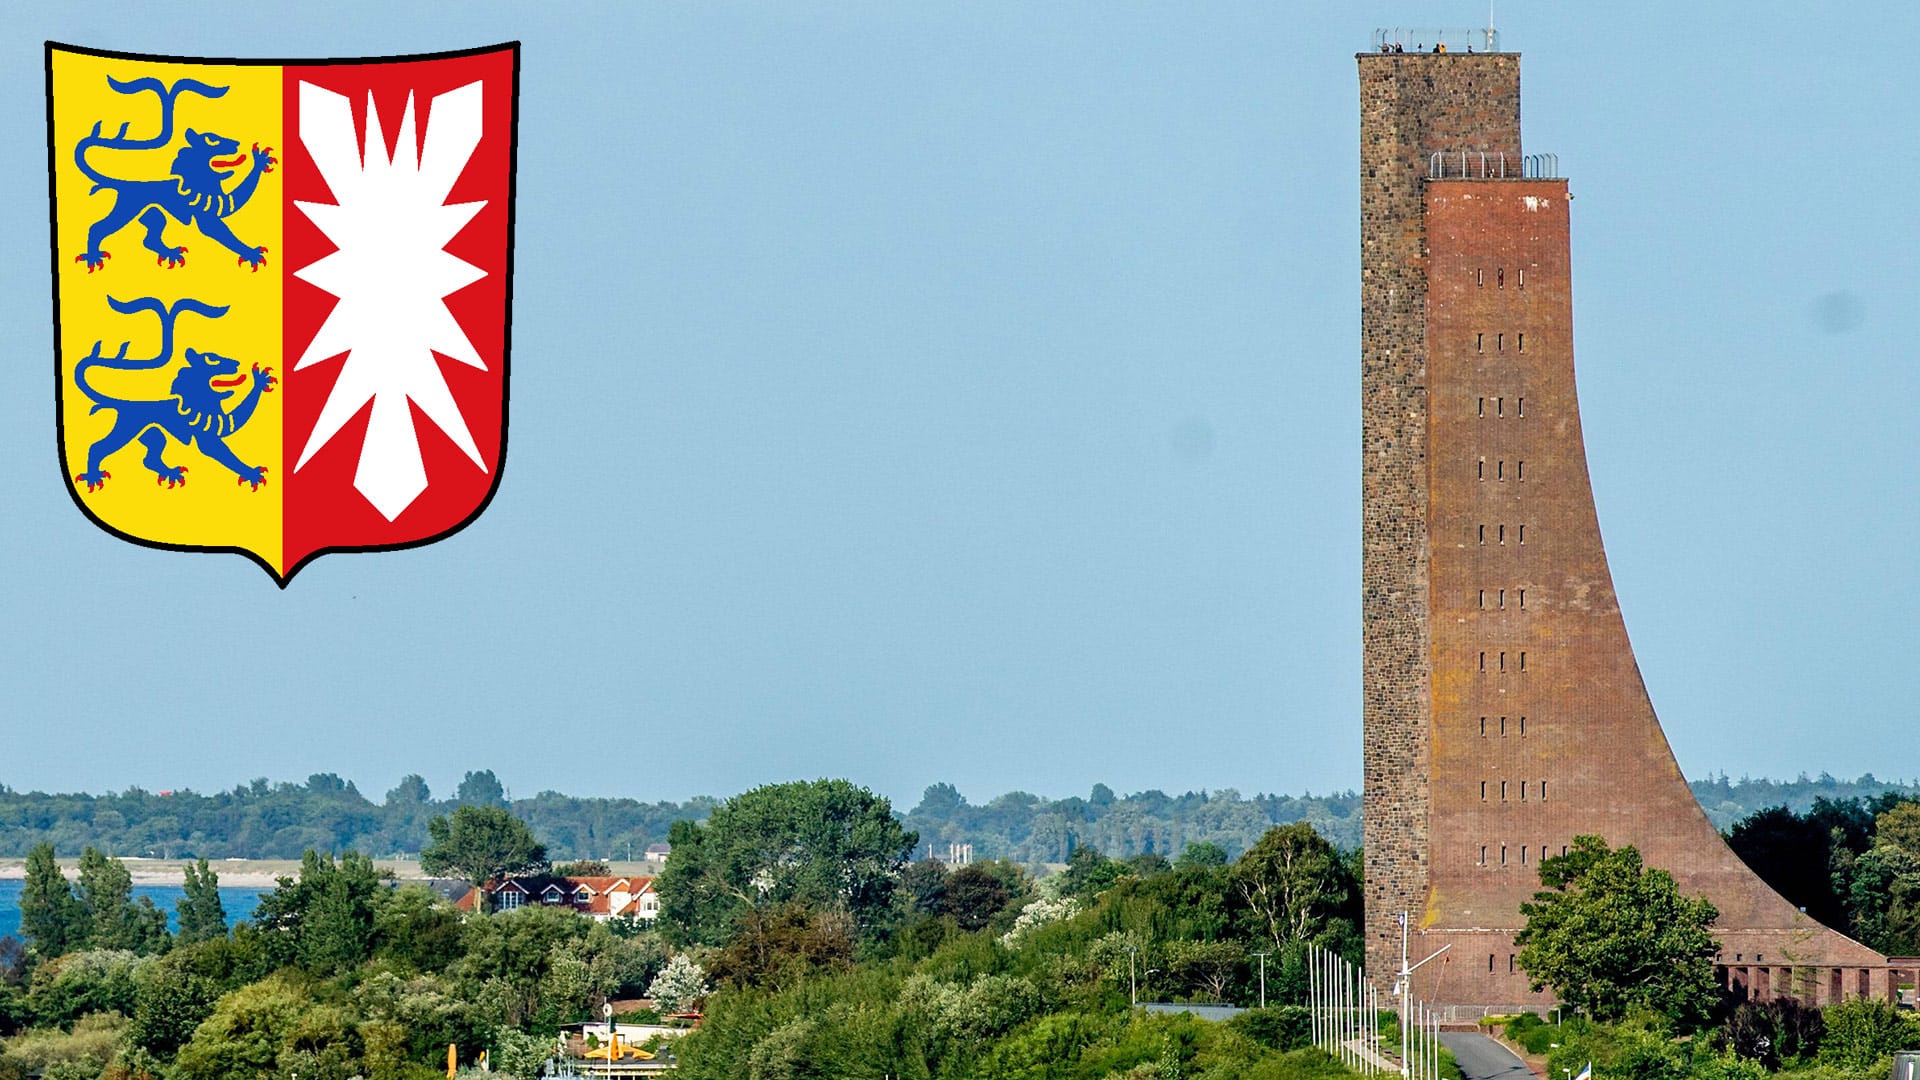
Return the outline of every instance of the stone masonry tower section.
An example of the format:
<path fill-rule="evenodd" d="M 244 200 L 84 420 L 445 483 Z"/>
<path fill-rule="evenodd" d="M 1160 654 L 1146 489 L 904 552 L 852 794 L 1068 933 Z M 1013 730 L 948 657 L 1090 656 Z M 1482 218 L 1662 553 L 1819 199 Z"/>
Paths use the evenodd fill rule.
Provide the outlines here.
<path fill-rule="evenodd" d="M 1538 889 L 1538 863 L 1588 832 L 1640 850 L 1648 865 L 1669 870 L 1686 893 L 1706 895 L 1719 910 L 1720 962 L 1732 984 L 1757 997 L 1791 994 L 1812 1002 L 1887 992 L 1886 958 L 1808 919 L 1759 880 L 1720 839 L 1684 782 L 1643 687 L 1610 579 L 1586 467 L 1573 370 L 1568 194 L 1564 179 L 1520 179 L 1517 54 L 1362 54 L 1363 441 L 1366 921 L 1369 977 L 1388 987 L 1399 962 L 1399 912 L 1411 912 L 1415 961 L 1448 944 L 1453 948 L 1415 976 L 1420 999 L 1467 1006 L 1541 1006 L 1516 961 L 1520 905 Z"/>
<path fill-rule="evenodd" d="M 1397 913 L 1423 911 L 1429 886 L 1432 681 L 1429 599 L 1428 479 L 1429 407 L 1426 320 L 1427 263 L 1423 187 L 1430 156 L 1438 151 L 1487 150 L 1520 161 L 1518 55 L 1507 54 L 1369 54 L 1361 56 L 1362 430 L 1363 539 L 1364 829 L 1367 970 L 1378 986 L 1387 986 L 1398 963 Z"/>

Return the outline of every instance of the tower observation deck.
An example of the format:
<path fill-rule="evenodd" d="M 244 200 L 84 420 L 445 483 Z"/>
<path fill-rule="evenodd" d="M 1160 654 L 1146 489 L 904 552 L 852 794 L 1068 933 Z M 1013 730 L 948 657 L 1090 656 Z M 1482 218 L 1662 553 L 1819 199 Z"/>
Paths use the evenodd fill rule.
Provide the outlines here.
<path fill-rule="evenodd" d="M 1686 786 L 1643 685 L 1610 577 L 1588 475 L 1573 369 L 1568 187 L 1548 155 L 1522 156 L 1518 53 L 1359 53 L 1361 139 L 1364 818 L 1367 972 L 1377 986 L 1391 985 L 1400 960 L 1399 913 L 1409 913 L 1416 957 L 1453 946 L 1414 976 L 1416 997 L 1453 1006 L 1537 1007 L 1547 1004 L 1517 964 L 1520 905 L 1538 890 L 1538 863 L 1587 833 L 1639 849 L 1647 865 L 1670 871 L 1685 894 L 1704 894 L 1719 910 L 1720 967 L 1729 987 L 1755 998 L 1791 995 L 1809 1003 L 1890 994 L 1900 975 L 1876 952 L 1810 919 L 1761 881 L 1724 843 Z"/>

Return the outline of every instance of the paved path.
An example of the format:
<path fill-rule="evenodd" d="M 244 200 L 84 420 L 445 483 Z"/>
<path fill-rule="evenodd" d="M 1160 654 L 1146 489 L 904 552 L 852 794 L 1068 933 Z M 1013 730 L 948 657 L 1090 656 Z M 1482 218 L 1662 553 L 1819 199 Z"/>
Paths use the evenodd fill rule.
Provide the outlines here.
<path fill-rule="evenodd" d="M 1523 1061 L 1505 1047 L 1487 1036 L 1464 1032 L 1441 1032 L 1440 1041 L 1453 1055 L 1467 1080 L 1532 1080 L 1533 1074 Z"/>

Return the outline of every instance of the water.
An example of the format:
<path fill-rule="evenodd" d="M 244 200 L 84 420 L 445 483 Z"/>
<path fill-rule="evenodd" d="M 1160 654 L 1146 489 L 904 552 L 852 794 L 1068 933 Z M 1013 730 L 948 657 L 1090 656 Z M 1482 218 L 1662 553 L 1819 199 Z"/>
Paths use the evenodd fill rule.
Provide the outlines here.
<path fill-rule="evenodd" d="M 223 887 L 219 889 L 223 907 L 230 924 L 252 915 L 260 896 L 274 890 L 252 887 Z M 20 880 L 0 880 L 0 936 L 19 935 L 20 919 L 19 901 L 25 884 Z M 170 927 L 177 929 L 176 902 L 186 894 L 182 886 L 137 884 L 133 888 L 133 898 L 148 897 L 168 915 Z"/>

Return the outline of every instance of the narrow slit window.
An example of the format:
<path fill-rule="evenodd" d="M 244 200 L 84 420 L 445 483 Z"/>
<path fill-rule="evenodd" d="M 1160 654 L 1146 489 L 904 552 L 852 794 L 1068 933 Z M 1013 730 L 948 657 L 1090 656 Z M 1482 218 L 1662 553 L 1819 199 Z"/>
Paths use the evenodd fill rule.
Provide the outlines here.
<path fill-rule="evenodd" d="M 1506 865 L 1508 861 L 1508 852 L 1507 845 L 1501 844 L 1500 859 L 1501 865 Z"/>
<path fill-rule="evenodd" d="M 1503 672 L 1506 670 L 1506 662 L 1507 654 L 1504 650 L 1498 653 L 1498 660 L 1499 670 Z"/>
<path fill-rule="evenodd" d="M 1477 473 L 1477 479 L 1484 480 L 1484 458 L 1480 458 L 1476 463 Z"/>
<path fill-rule="evenodd" d="M 1497 527 L 1498 533 L 1498 543 L 1503 546 L 1505 542 L 1505 527 L 1503 523 Z"/>
<path fill-rule="evenodd" d="M 1489 954 L 1489 973 L 1493 973 L 1495 969 L 1494 967 L 1495 961 L 1495 954 Z"/>
<path fill-rule="evenodd" d="M 1479 600 L 1478 607 L 1484 610 L 1486 607 L 1486 591 L 1483 589 L 1478 591 L 1478 596 Z"/>
<path fill-rule="evenodd" d="M 1524 332 L 1518 332 L 1516 338 L 1517 350 L 1521 352 L 1525 350 Z"/>
<path fill-rule="evenodd" d="M 1524 610 L 1526 606 L 1526 589 L 1518 589 L 1518 606 Z"/>
<path fill-rule="evenodd" d="M 1517 287 L 1524 288 L 1525 279 L 1524 278 L 1524 268 L 1517 269 Z"/>
<path fill-rule="evenodd" d="M 1499 732 L 1502 737 L 1506 736 L 1507 717 L 1503 716 L 1499 718 Z"/>
<path fill-rule="evenodd" d="M 1496 351 L 1504 351 L 1504 333 L 1502 332 L 1496 334 Z"/>
<path fill-rule="evenodd" d="M 1524 418 L 1524 396 L 1517 398 L 1517 416 Z"/>
<path fill-rule="evenodd" d="M 1496 416 L 1504 417 L 1504 397 L 1496 397 Z"/>
<path fill-rule="evenodd" d="M 1542 801 L 1545 801 L 1547 797 L 1547 783 L 1544 779 L 1540 782 L 1539 791 L 1539 796 Z"/>
<path fill-rule="evenodd" d="M 1524 461 L 1519 459 L 1516 463 L 1516 476 L 1517 480 L 1524 481 Z"/>
<path fill-rule="evenodd" d="M 1520 848 L 1520 861 L 1523 866 L 1528 862 L 1528 846 L 1523 844 Z M 1522 789 L 1522 798 L 1524 802 L 1524 783 Z M 1512 970 L 1510 961 L 1510 971 Z"/>
<path fill-rule="evenodd" d="M 1480 735 L 1483 737 L 1487 734 L 1487 717 L 1483 716 L 1479 718 Z"/>
<path fill-rule="evenodd" d="M 1504 288 L 1504 268 L 1499 268 L 1496 273 L 1497 281 L 1497 287 Z"/>
<path fill-rule="evenodd" d="M 1526 733 L 1526 722 L 1527 718 L 1524 714 L 1518 717 L 1519 734 L 1524 737 Z"/>
<path fill-rule="evenodd" d="M 1498 592 L 1498 604 L 1499 608 L 1504 610 L 1506 603 L 1506 590 L 1501 588 Z"/>
<path fill-rule="evenodd" d="M 1485 544 L 1485 528 L 1484 524 L 1478 525 L 1478 542 L 1481 546 Z"/>
<path fill-rule="evenodd" d="M 1509 973 L 1515 973 L 1515 954 L 1509 954 Z"/>
<path fill-rule="evenodd" d="M 1496 479 L 1499 481 L 1504 481 L 1504 461 L 1500 460 L 1496 462 Z"/>
<path fill-rule="evenodd" d="M 1525 651 L 1521 651 L 1518 658 L 1519 662 L 1519 670 L 1523 672 L 1526 671 L 1526 655 Z"/>
<path fill-rule="evenodd" d="M 1484 780 L 1480 782 L 1480 794 L 1482 801 L 1486 801 L 1487 795 L 1487 781 Z"/>
<path fill-rule="evenodd" d="M 1564 857 L 1568 854 L 1569 849 L 1567 845 L 1562 845 L 1560 854 Z M 1483 859 L 1484 857 L 1484 847 L 1483 849 Z"/>
<path fill-rule="evenodd" d="M 1519 797 L 1520 801 L 1526 801 L 1526 794 L 1528 782 L 1524 780 L 1519 782 Z M 1525 852 L 1526 848 L 1522 846 L 1522 861 L 1525 862 Z"/>
<path fill-rule="evenodd" d="M 1479 864 L 1485 866 L 1487 861 L 1487 846 L 1483 844 L 1480 848 L 1480 853 Z"/>
<path fill-rule="evenodd" d="M 1518 527 L 1518 544 L 1525 545 L 1525 525 L 1523 524 Z"/>
<path fill-rule="evenodd" d="M 1548 858 L 1548 849 L 1546 845 L 1542 845 L 1540 859 L 1544 860 Z"/>
<path fill-rule="evenodd" d="M 1475 338 L 1476 352 L 1483 352 L 1484 350 L 1483 343 L 1484 333 L 1476 333 Z"/>
<path fill-rule="evenodd" d="M 1479 653 L 1479 668 L 1482 672 L 1486 670 L 1486 654 L 1484 650 Z"/>
<path fill-rule="evenodd" d="M 1476 269 L 1475 273 L 1477 286 L 1484 286 L 1484 268 L 1480 269 Z"/>
<path fill-rule="evenodd" d="M 1483 418 L 1485 414 L 1485 400 L 1483 396 L 1478 399 L 1478 407 L 1477 414 Z"/>

